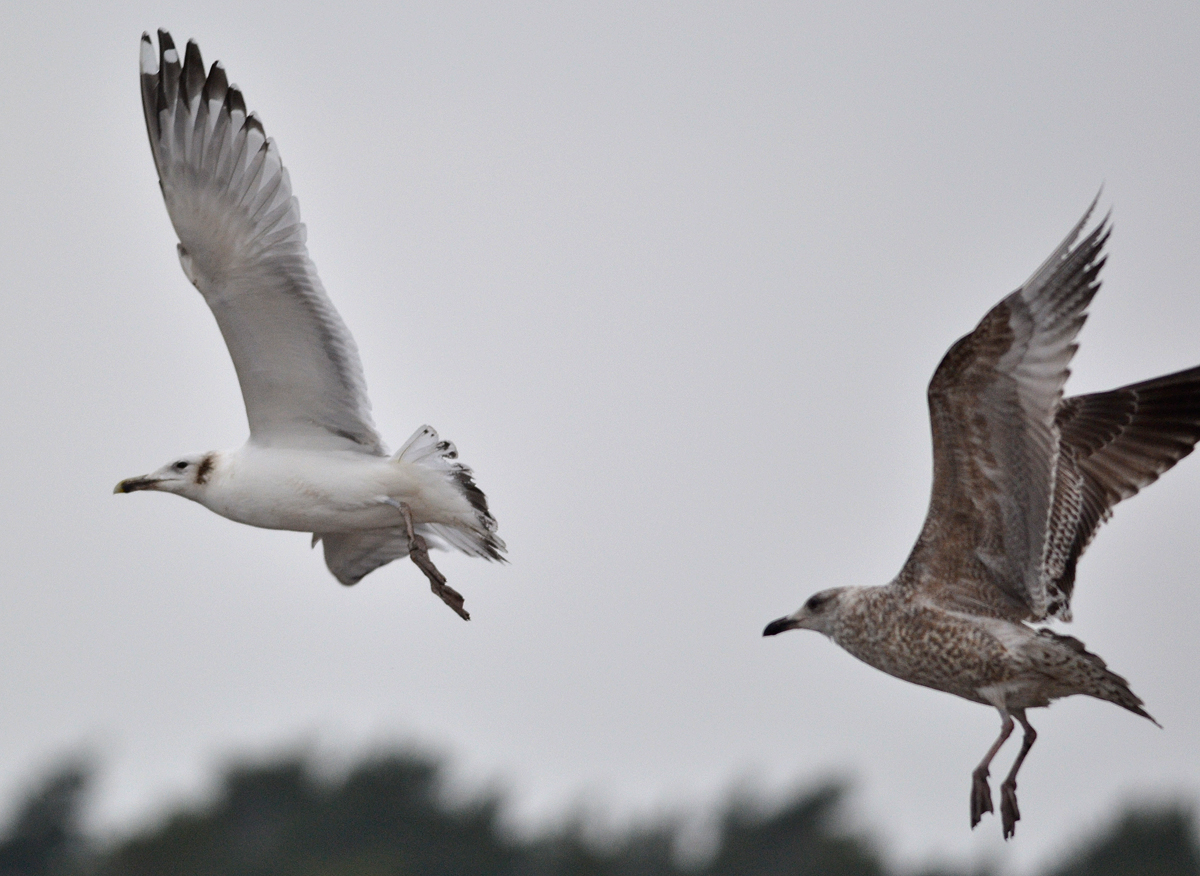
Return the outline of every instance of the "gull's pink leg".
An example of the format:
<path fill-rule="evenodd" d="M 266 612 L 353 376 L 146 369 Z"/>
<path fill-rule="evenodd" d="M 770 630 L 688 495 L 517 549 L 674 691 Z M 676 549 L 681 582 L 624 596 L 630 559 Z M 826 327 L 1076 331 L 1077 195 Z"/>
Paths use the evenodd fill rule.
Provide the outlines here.
<path fill-rule="evenodd" d="M 990 763 L 1012 732 L 1014 728 L 1013 720 L 1007 711 L 1000 710 L 1002 721 L 1001 733 L 972 774 L 971 810 L 971 825 L 972 829 L 978 824 L 984 812 L 994 812 L 988 781 Z"/>
<path fill-rule="evenodd" d="M 1008 839 L 1015 834 L 1015 822 L 1021 820 L 1016 795 L 1016 776 L 1026 756 L 1038 736 L 1026 718 L 1024 709 L 1015 709 L 1013 713 L 1024 729 L 1022 747 L 1012 767 L 1001 786 L 1001 812 L 1004 838 Z"/>

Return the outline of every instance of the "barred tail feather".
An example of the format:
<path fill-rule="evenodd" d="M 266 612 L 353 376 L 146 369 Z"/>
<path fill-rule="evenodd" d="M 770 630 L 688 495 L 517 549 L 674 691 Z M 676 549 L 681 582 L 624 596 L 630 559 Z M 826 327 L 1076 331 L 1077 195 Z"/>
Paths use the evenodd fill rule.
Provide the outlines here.
<path fill-rule="evenodd" d="M 1131 689 L 1127 680 L 1123 677 L 1107 669 L 1101 660 L 1100 665 L 1103 675 L 1098 681 L 1097 690 L 1092 695 L 1113 703 L 1149 720 L 1161 729 L 1162 725 L 1143 708 L 1144 703 Z"/>
<path fill-rule="evenodd" d="M 1083 642 L 1076 638 L 1043 628 L 1038 631 L 1040 636 L 1068 647 L 1082 658 L 1084 662 L 1078 666 L 1083 670 L 1083 690 L 1079 692 L 1113 703 L 1149 720 L 1157 726 L 1162 727 L 1143 707 L 1144 703 L 1131 689 L 1127 680 L 1109 669 L 1102 658 L 1087 650 Z"/>

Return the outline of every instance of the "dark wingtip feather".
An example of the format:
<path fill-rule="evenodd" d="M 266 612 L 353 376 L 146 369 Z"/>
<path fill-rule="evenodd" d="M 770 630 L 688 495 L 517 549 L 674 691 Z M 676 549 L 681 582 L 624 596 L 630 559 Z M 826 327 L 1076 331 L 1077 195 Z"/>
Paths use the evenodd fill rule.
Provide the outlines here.
<path fill-rule="evenodd" d="M 143 32 L 140 42 L 139 57 L 139 68 L 144 111 L 149 131 L 152 122 L 151 115 L 156 109 L 158 102 L 157 94 L 159 75 L 157 60 L 149 33 Z M 153 131 L 150 138 L 153 139 Z"/>
<path fill-rule="evenodd" d="M 256 112 L 252 112 L 247 116 L 243 126 L 244 129 L 256 130 L 265 137 L 265 130 Z M 264 141 L 262 148 L 267 148 L 267 143 Z"/>
<path fill-rule="evenodd" d="M 159 35 L 160 50 L 159 65 L 159 76 L 160 100 L 164 106 L 175 101 L 178 93 L 179 80 L 182 67 L 176 48 L 170 36 L 166 31 L 160 30 Z M 173 61 L 167 58 L 167 53 L 174 53 Z"/>
<path fill-rule="evenodd" d="M 153 144 L 157 141 L 159 134 L 158 124 L 159 114 L 168 106 L 164 91 L 161 41 L 164 31 L 160 31 L 160 50 L 156 54 L 149 32 L 143 32 L 140 43 L 140 59 L 139 64 L 144 115 L 156 167 L 158 166 L 158 156 Z"/>
<path fill-rule="evenodd" d="M 204 66 L 198 44 L 193 40 L 188 40 L 185 51 L 185 55 L 181 79 L 181 88 L 184 100 L 190 103 L 203 89 L 205 82 Z"/>
<path fill-rule="evenodd" d="M 212 66 L 205 82 L 202 95 L 205 101 L 219 101 L 223 102 L 229 87 L 228 82 L 223 65 L 217 60 Z"/>
<path fill-rule="evenodd" d="M 230 85 L 227 90 L 223 106 L 223 110 L 227 113 L 231 114 L 235 112 L 246 114 L 246 105 L 242 94 L 236 85 Z"/>

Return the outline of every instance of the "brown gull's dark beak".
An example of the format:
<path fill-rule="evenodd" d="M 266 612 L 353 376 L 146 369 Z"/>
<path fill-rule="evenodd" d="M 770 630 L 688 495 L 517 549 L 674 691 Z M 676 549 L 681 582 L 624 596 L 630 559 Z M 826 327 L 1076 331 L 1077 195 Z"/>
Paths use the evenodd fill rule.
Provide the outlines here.
<path fill-rule="evenodd" d="M 792 617 L 788 616 L 777 619 L 769 623 L 765 628 L 763 632 L 763 636 L 772 636 L 793 629 L 797 629 L 797 623 Z"/>

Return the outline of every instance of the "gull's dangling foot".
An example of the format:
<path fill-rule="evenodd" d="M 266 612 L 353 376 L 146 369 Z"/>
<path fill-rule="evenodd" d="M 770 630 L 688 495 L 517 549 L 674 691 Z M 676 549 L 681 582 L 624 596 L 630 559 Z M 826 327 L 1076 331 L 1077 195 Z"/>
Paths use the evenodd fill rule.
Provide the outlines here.
<path fill-rule="evenodd" d="M 425 539 L 420 535 L 412 532 L 410 523 L 410 558 L 424 573 L 430 581 L 432 591 L 465 620 L 469 620 L 470 616 L 464 607 L 465 598 L 452 588 L 446 584 L 446 579 L 435 566 L 429 557 Z"/>
<path fill-rule="evenodd" d="M 972 785 L 970 805 L 971 819 L 971 828 L 974 829 L 980 821 L 984 813 L 989 813 L 994 811 L 988 779 L 989 772 L 986 767 L 980 767 L 972 772 Z"/>
<path fill-rule="evenodd" d="M 464 606 L 464 597 L 446 583 L 446 579 L 435 566 L 429 556 L 426 540 L 414 530 L 411 513 L 408 505 L 386 497 L 383 502 L 397 508 L 403 517 L 410 546 L 409 553 L 410 558 L 426 576 L 430 582 L 432 592 L 466 621 L 471 619 Z"/>
<path fill-rule="evenodd" d="M 1015 781 L 1005 781 L 1001 786 L 1001 812 L 1003 833 L 1006 840 L 1015 834 L 1015 823 L 1021 818 L 1017 802 Z"/>
<path fill-rule="evenodd" d="M 1021 749 L 1010 771 L 1001 785 L 1001 811 L 1003 831 L 1005 840 L 1015 835 L 1015 824 L 1021 817 L 1017 803 L 1016 792 L 1017 785 L 1016 776 L 1026 756 L 1037 738 L 1037 734 L 1026 718 L 1024 709 L 1012 711 L 1025 730 Z"/>
<path fill-rule="evenodd" d="M 976 827 L 983 815 L 994 811 L 988 780 L 990 763 L 1013 731 L 1014 723 L 1008 711 L 999 710 L 1002 718 L 1001 732 L 980 763 L 972 773 L 971 810 L 971 828 Z"/>

